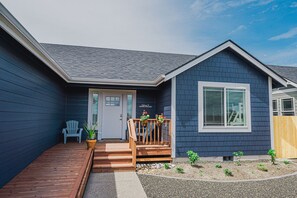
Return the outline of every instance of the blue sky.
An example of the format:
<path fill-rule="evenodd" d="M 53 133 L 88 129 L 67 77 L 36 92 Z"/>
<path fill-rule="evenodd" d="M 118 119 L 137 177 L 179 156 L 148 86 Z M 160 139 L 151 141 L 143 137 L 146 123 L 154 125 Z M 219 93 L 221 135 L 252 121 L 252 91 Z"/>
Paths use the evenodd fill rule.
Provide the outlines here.
<path fill-rule="evenodd" d="M 56 0 L 0 0 L 8 9 L 39 42 L 58 43 L 113 48 L 191 54 L 199 54 L 216 46 L 226 40 L 231 39 L 260 60 L 268 64 L 291 65 L 297 66 L 297 1 L 255 0 L 229 0 L 225 1 L 213 0 L 163 0 L 152 0 L 148 1 L 140 0 L 111 0 L 107 1 L 99 0 L 66 0 L 62 1 Z"/>

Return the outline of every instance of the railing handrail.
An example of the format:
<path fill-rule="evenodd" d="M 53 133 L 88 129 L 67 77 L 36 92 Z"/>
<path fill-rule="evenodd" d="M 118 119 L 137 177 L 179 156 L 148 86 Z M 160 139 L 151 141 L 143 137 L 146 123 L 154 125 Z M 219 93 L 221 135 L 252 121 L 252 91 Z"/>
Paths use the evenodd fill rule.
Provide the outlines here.
<path fill-rule="evenodd" d="M 137 141 L 135 128 L 134 124 L 133 119 L 129 119 L 128 122 L 128 127 L 129 137 L 133 138 L 134 141 Z"/>
<path fill-rule="evenodd" d="M 157 119 L 155 118 L 150 118 L 146 120 L 150 121 L 154 121 Z M 134 118 L 131 120 L 140 121 L 140 118 Z M 165 118 L 164 121 L 169 121 L 172 119 Z"/>
<path fill-rule="evenodd" d="M 171 146 L 171 119 L 166 119 L 161 123 L 156 119 L 150 119 L 144 120 L 147 122 L 143 122 L 138 118 L 133 118 L 135 119 L 130 119 L 129 121 L 130 123 L 134 122 L 129 126 L 134 129 L 134 133 L 136 137 L 137 143 L 138 144 L 162 145 L 165 144 L 169 146 Z"/>
<path fill-rule="evenodd" d="M 136 135 L 135 128 L 134 124 L 133 119 L 129 119 L 127 122 L 129 135 L 129 148 L 131 149 L 132 153 L 132 163 L 134 167 L 135 169 L 136 167 L 136 142 L 137 140 Z"/>

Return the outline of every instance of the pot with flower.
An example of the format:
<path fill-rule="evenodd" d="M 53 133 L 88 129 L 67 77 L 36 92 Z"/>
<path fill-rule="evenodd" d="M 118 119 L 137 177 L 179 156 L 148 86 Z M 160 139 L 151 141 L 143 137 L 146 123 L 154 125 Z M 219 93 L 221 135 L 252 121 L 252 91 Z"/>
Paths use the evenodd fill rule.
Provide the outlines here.
<path fill-rule="evenodd" d="M 150 116 L 146 110 L 143 110 L 143 112 L 140 118 L 141 125 L 144 127 L 146 127 L 148 122 L 148 120 L 150 117 Z"/>
<path fill-rule="evenodd" d="M 97 124 L 88 125 L 86 122 L 83 127 L 87 134 L 87 139 L 86 141 L 87 145 L 87 149 L 91 148 L 93 150 L 95 149 L 96 141 L 97 143 L 96 136 L 96 128 Z"/>
<path fill-rule="evenodd" d="M 160 115 L 156 114 L 156 120 L 157 126 L 160 126 L 158 127 L 162 126 L 163 123 L 165 118 L 162 112 Z"/>

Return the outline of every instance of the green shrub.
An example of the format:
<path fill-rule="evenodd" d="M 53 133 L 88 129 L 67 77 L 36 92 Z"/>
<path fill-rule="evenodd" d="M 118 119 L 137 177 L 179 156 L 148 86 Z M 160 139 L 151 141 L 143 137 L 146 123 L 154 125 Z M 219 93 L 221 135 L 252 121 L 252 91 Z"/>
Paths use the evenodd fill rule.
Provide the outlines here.
<path fill-rule="evenodd" d="M 272 164 L 275 165 L 276 163 L 275 164 L 276 156 L 276 151 L 272 149 L 271 148 L 268 152 L 268 155 L 270 155 Z"/>
<path fill-rule="evenodd" d="M 189 159 L 190 164 L 193 165 L 199 160 L 199 157 L 197 153 L 192 151 L 193 150 L 189 150 L 188 152 L 187 150 L 187 154 Z"/>
<path fill-rule="evenodd" d="M 170 169 L 170 167 L 168 163 L 165 163 L 164 166 L 165 169 Z"/>
<path fill-rule="evenodd" d="M 260 163 L 257 165 L 257 169 L 262 171 L 267 172 L 268 171 L 267 167 L 263 164 Z"/>
<path fill-rule="evenodd" d="M 286 160 L 284 160 L 284 164 L 286 165 L 290 164 L 290 161 Z"/>
<path fill-rule="evenodd" d="M 237 166 L 241 166 L 241 157 L 245 154 L 241 151 L 237 151 L 239 152 L 233 152 L 233 155 L 236 161 L 235 162 Z"/>
<path fill-rule="evenodd" d="M 184 169 L 180 167 L 176 167 L 176 169 L 177 173 L 182 174 L 184 173 Z"/>
<path fill-rule="evenodd" d="M 228 169 L 224 169 L 224 174 L 227 176 L 233 176 L 232 171 Z"/>
<path fill-rule="evenodd" d="M 222 165 L 221 164 L 217 164 L 216 163 L 215 168 L 222 168 Z"/>

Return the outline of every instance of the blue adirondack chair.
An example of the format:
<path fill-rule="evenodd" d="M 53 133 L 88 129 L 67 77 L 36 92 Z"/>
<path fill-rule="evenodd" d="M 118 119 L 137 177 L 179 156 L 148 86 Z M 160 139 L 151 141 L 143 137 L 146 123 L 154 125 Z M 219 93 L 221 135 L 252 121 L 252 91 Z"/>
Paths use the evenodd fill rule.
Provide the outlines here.
<path fill-rule="evenodd" d="M 78 128 L 78 126 L 79 122 L 74 120 L 70 120 L 66 122 L 66 126 L 68 127 L 64 128 L 63 128 L 62 132 L 64 135 L 64 143 L 65 145 L 67 141 L 67 137 L 77 137 L 77 141 L 78 140 L 80 144 L 81 142 L 81 138 L 83 129 L 82 128 Z"/>

